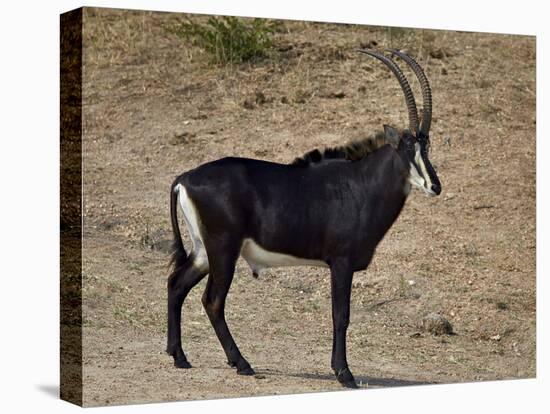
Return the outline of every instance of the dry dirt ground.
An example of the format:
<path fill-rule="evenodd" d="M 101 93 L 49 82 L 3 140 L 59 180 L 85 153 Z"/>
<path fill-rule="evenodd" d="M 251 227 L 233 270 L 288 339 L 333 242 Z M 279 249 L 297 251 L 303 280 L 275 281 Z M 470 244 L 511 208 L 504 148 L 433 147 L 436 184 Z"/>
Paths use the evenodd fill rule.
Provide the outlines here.
<path fill-rule="evenodd" d="M 397 47 L 407 50 L 423 64 L 432 83 L 434 102 L 431 155 L 443 185 L 442 195 L 431 199 L 412 191 L 402 214 L 380 245 L 369 269 L 354 276 L 348 346 L 349 365 L 363 388 L 535 377 L 535 344 L 535 38 L 519 36 L 295 22 L 283 22 L 275 36 L 275 47 L 266 60 L 227 67 L 212 66 L 204 53 L 164 29 L 182 16 L 176 14 L 89 9 L 84 12 L 84 79 L 83 92 L 84 162 L 83 341 L 84 403 L 88 406 L 336 390 L 341 390 L 330 369 L 331 327 L 328 270 L 303 267 L 269 270 L 257 281 L 241 259 L 227 302 L 227 321 L 242 352 L 260 375 L 240 377 L 230 368 L 200 302 L 205 280 L 194 289 L 185 301 L 183 323 L 184 348 L 194 369 L 177 370 L 166 352 L 166 283 L 169 270 L 165 243 L 170 239 L 169 187 L 175 176 L 202 163 L 229 155 L 257 158 L 285 163 L 313 148 L 336 145 L 380 129 L 384 123 L 406 127 L 406 110 L 399 84 L 382 63 L 354 51 L 358 46 Z M 457 335 L 433 336 L 418 328 L 423 316 L 437 311 L 450 320 Z M 407 71 L 419 102 L 421 97 L 411 72 Z"/>

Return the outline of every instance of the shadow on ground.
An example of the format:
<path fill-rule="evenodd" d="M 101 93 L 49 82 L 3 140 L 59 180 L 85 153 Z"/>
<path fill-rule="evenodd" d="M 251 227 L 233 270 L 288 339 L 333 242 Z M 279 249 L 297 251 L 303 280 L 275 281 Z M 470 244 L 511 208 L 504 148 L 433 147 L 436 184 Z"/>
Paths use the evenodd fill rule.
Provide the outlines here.
<path fill-rule="evenodd" d="M 415 381 L 390 378 L 379 378 L 363 376 L 355 376 L 356 382 L 364 386 L 368 384 L 369 387 L 394 387 L 405 386 L 428 385 L 433 385 L 438 383 L 436 382 Z M 315 380 L 336 381 L 335 375 L 329 374 L 296 373 L 288 373 L 272 370 L 256 370 L 257 375 L 264 375 L 287 376 L 291 377 Z"/>

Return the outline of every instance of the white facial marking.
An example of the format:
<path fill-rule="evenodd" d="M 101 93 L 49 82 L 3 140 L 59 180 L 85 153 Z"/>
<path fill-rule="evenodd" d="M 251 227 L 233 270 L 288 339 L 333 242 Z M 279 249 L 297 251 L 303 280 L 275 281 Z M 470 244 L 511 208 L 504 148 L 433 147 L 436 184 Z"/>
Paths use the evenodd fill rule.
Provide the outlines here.
<path fill-rule="evenodd" d="M 243 241 L 241 249 L 241 255 L 247 262 L 253 271 L 258 274 L 265 268 L 289 266 L 306 266 L 329 267 L 326 263 L 322 261 L 301 258 L 290 255 L 265 250 L 253 240 L 248 238 Z"/>
<path fill-rule="evenodd" d="M 207 255 L 202 236 L 200 232 L 200 224 L 198 215 L 195 206 L 191 199 L 190 199 L 184 186 L 179 184 L 173 189 L 179 193 L 179 202 L 183 212 L 184 220 L 192 241 L 193 246 L 192 253 L 195 257 L 193 263 L 194 266 L 203 271 L 207 271 L 209 268 L 209 264 Z"/>
<path fill-rule="evenodd" d="M 426 181 L 425 186 L 430 189 L 431 189 L 432 185 L 432 183 L 423 159 L 421 155 L 420 148 L 420 146 L 417 142 L 415 145 L 416 153 L 415 158 L 417 163 L 420 167 L 422 171 L 422 174 Z"/>
<path fill-rule="evenodd" d="M 420 170 L 419 172 L 412 162 L 410 165 L 410 173 L 409 180 L 412 185 L 417 187 L 424 191 L 427 195 L 434 196 L 436 195 L 432 188 L 432 183 L 424 162 L 421 155 L 420 149 L 420 145 L 417 143 L 415 143 L 415 163 L 419 166 Z"/>

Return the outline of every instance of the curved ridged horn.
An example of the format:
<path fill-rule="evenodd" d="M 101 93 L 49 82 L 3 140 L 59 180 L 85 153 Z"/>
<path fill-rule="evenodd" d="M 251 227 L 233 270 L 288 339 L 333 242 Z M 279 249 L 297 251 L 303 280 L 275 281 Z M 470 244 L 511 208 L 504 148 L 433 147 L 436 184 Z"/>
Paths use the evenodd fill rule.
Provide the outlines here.
<path fill-rule="evenodd" d="M 402 58 L 412 69 L 419 80 L 422 92 L 423 100 L 423 111 L 422 120 L 420 128 L 421 133 L 427 137 L 429 133 L 430 129 L 432 114 L 432 100 L 431 89 L 427 78 L 421 66 L 411 57 L 395 49 L 386 49 L 387 51 Z"/>
<path fill-rule="evenodd" d="M 409 125 L 412 132 L 416 135 L 419 128 L 419 123 L 418 114 L 414 97 L 412 90 L 405 76 L 394 61 L 382 54 L 368 49 L 358 49 L 358 51 L 372 56 L 380 60 L 388 66 L 396 76 L 404 93 L 409 116 Z"/>

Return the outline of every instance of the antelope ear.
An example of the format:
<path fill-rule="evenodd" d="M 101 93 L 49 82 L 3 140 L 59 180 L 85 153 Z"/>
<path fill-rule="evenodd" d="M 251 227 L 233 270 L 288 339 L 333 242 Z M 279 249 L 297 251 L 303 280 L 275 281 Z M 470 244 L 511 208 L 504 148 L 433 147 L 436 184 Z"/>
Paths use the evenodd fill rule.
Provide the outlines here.
<path fill-rule="evenodd" d="M 399 131 L 395 128 L 389 125 L 384 125 L 384 132 L 386 139 L 387 142 L 395 148 L 397 148 L 398 147 L 401 135 Z"/>

